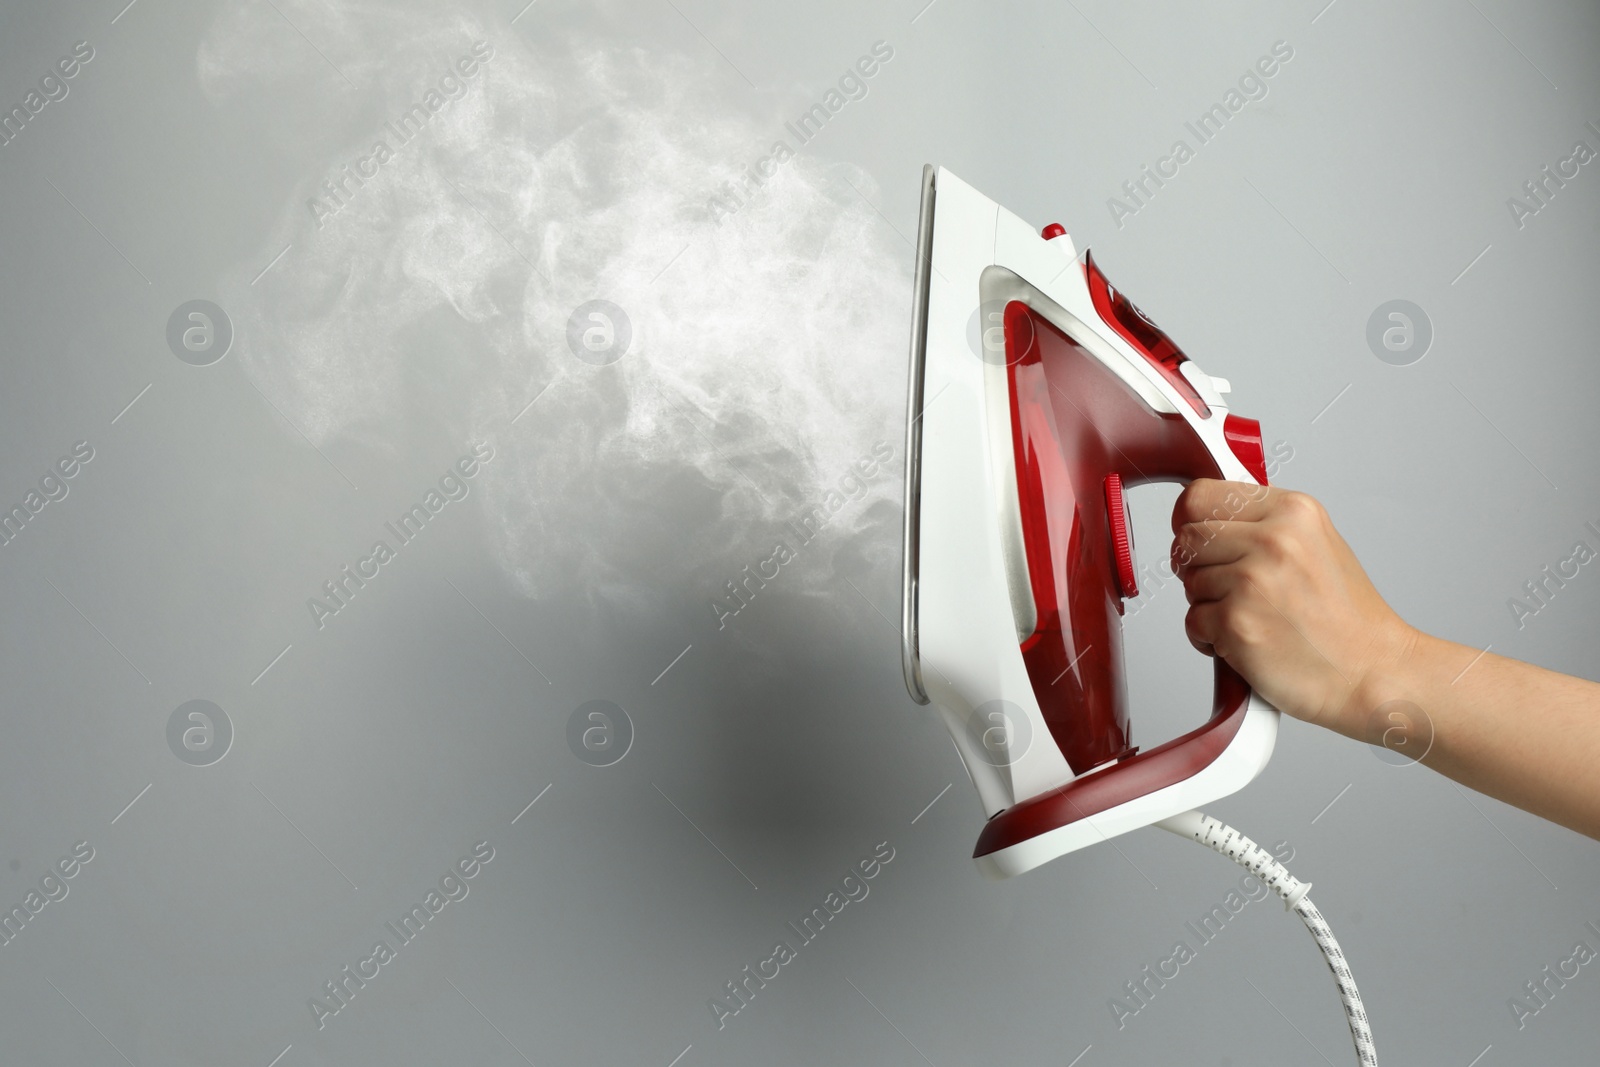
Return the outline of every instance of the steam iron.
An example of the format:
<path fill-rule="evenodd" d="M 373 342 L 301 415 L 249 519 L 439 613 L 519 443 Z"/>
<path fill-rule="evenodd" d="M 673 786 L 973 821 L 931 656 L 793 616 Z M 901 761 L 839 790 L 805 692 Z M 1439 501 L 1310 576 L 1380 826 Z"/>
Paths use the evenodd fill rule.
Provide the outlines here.
<path fill-rule="evenodd" d="M 1132 742 L 1120 635 L 1124 601 L 1137 596 L 1138 575 L 1125 493 L 1138 484 L 1212 478 L 1267 485 L 1259 424 L 1227 410 L 1227 382 L 1207 375 L 1102 275 L 1086 251 L 1080 259 L 1065 229 L 1052 223 L 1039 233 L 949 172 L 924 167 L 914 287 L 906 462 L 902 667 L 913 700 L 933 705 L 949 729 L 988 816 L 973 854 L 982 872 L 997 878 L 1016 875 L 1084 847 L 1151 824 L 1207 846 L 1253 873 L 1305 922 L 1334 977 L 1360 1064 L 1376 1067 L 1377 1055 L 1363 1002 L 1337 940 L 1302 882 L 1256 842 L 1197 809 L 1244 787 L 1264 768 L 1275 744 L 1279 713 L 1218 657 L 1210 717 L 1184 735 L 1142 751 Z"/>
<path fill-rule="evenodd" d="M 1218 657 L 1210 718 L 1180 737 L 1140 751 L 1129 730 L 1120 619 L 1139 582 L 1125 495 L 1133 485 L 1207 477 L 1267 484 L 1259 424 L 1228 411 L 1226 381 L 1207 375 L 1111 284 L 1058 224 L 1038 232 L 946 170 L 924 167 L 915 277 L 907 446 L 902 641 L 904 678 L 913 700 L 933 706 L 950 730 L 988 816 L 973 857 L 991 877 L 1015 876 L 1063 854 L 1184 813 L 1241 789 L 1263 769 L 1274 747 L 1279 714 Z"/>

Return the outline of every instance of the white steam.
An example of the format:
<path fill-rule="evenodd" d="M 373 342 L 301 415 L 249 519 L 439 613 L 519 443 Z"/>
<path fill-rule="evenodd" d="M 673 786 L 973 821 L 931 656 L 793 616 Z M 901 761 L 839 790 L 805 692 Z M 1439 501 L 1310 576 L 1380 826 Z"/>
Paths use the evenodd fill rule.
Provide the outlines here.
<path fill-rule="evenodd" d="M 559 586 L 620 587 L 706 573 L 768 554 L 777 524 L 820 501 L 879 439 L 899 447 L 909 251 L 870 206 L 871 183 L 802 150 L 742 207 L 716 223 L 708 199 L 770 149 L 782 123 L 729 109 L 730 82 L 720 60 L 612 44 L 595 32 L 525 34 L 501 21 L 390 3 L 279 1 L 227 5 L 201 44 L 200 85 L 219 107 L 258 106 L 265 96 L 316 94 L 318 109 L 297 108 L 303 141 L 327 149 L 326 165 L 290 195 L 256 261 L 240 265 L 224 286 L 224 304 L 236 320 L 239 358 L 254 382 L 317 444 L 353 439 L 369 449 L 399 451 L 424 423 L 494 444 L 498 454 L 479 494 L 501 563 L 528 594 Z M 609 367 L 585 364 L 568 349 L 567 323 L 575 308 L 598 297 L 622 307 L 634 334 L 626 355 Z M 440 83 L 479 41 L 493 49 L 460 91 L 406 144 L 387 127 Z M 394 156 L 334 202 L 321 185 L 368 156 L 382 139 Z M 835 521 L 844 536 L 876 500 L 898 500 L 898 477 L 888 470 Z M 675 514 L 679 542 L 661 545 L 654 516 L 659 509 Z M 287 244 L 292 250 L 257 282 L 250 279 Z"/>

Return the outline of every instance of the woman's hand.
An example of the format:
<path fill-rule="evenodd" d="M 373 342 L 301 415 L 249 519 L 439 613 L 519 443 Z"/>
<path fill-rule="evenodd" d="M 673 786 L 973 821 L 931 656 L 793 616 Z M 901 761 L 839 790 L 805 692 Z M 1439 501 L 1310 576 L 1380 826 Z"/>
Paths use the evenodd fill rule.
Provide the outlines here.
<path fill-rule="evenodd" d="M 1424 764 L 1473 788 L 1600 840 L 1600 689 L 1600 685 L 1428 635 L 1409 626 L 1384 602 L 1318 502 L 1300 492 L 1203 479 L 1188 486 L 1175 504 L 1173 562 L 1191 604 L 1185 626 L 1191 641 L 1200 651 L 1221 656 L 1265 698 L 1284 712 Z"/>
<path fill-rule="evenodd" d="M 1270 702 L 1286 713 L 1367 742 L 1369 708 L 1363 685 L 1405 658 L 1420 636 L 1385 603 L 1319 503 L 1306 494 L 1275 488 L 1202 478 L 1188 485 L 1175 503 L 1172 524 L 1175 536 L 1171 558 L 1191 604 L 1185 626 L 1191 643 L 1205 654 L 1221 656 Z"/>

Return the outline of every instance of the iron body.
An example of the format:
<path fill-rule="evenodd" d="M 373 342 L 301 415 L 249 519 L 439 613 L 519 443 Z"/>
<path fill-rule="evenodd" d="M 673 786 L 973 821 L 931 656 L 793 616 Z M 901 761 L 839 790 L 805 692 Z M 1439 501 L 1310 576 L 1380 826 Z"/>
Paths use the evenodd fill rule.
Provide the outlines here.
<path fill-rule="evenodd" d="M 1181 737 L 1142 751 L 1133 744 L 1124 692 L 1120 615 L 1137 582 L 1123 491 L 1141 483 L 1211 477 L 1266 484 L 1258 425 L 1227 411 L 1227 382 L 1207 376 L 1111 285 L 1057 225 L 1042 234 L 944 169 L 924 168 L 914 288 L 907 434 L 902 646 L 905 681 L 914 700 L 931 705 L 948 727 L 989 818 L 974 854 L 984 872 L 999 878 L 1023 872 L 1057 856 L 1204 805 L 1243 787 L 1265 767 L 1275 740 L 1279 714 L 1219 660 L 1210 716 Z"/>

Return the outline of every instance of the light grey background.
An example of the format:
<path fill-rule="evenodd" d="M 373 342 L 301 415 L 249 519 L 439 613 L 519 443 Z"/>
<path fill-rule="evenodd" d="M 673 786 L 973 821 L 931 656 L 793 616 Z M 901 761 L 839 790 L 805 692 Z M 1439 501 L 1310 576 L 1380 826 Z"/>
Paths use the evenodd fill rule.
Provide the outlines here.
<path fill-rule="evenodd" d="M 1593 323 L 1600 180 L 1592 163 L 1519 229 L 1506 201 L 1581 139 L 1600 149 L 1599 11 L 1584 3 L 1449 2 L 1159 5 L 1008 3 L 519 4 L 441 5 L 115 1 L 78 5 L 8 4 L 0 22 L 0 105 L 9 108 L 80 39 L 96 56 L 0 156 L 1 496 L 8 507 L 80 439 L 96 456 L 0 555 L 4 745 L 0 745 L 0 902 L 10 907 L 78 840 L 95 856 L 0 954 L 6 1062 L 94 1064 L 1073 1064 L 1350 1062 L 1334 986 L 1303 928 L 1272 905 L 1253 904 L 1120 1031 L 1107 1004 L 1238 882 L 1228 863 L 1149 829 L 1001 885 L 981 881 L 968 857 L 982 816 L 941 726 L 903 693 L 896 626 L 905 311 L 920 164 L 940 162 L 1032 223 L 1062 222 L 1205 369 L 1233 380 L 1236 407 L 1294 450 L 1277 480 L 1320 496 L 1394 607 L 1432 633 L 1592 677 L 1600 581 L 1588 567 L 1520 629 L 1506 602 L 1599 522 Z M 1265 843 L 1287 841 L 1354 966 L 1385 1062 L 1447 1065 L 1581 1062 L 1591 1058 L 1600 975 L 1588 966 L 1519 1032 L 1507 1001 L 1600 924 L 1595 843 L 1313 728 L 1286 721 L 1274 760 L 1256 784 L 1212 811 Z M 461 126 L 419 155 L 351 213 L 379 236 L 319 245 L 303 200 L 477 38 L 495 46 L 481 86 L 499 126 Z M 1210 668 L 1181 639 L 1182 596 L 1173 585 L 1128 620 L 1135 727 L 1146 745 L 1199 720 Z M 710 605 L 877 438 L 895 443 L 897 464 L 723 630 Z M 480 440 L 497 458 L 321 631 L 304 602 Z M 895 54 L 758 200 L 718 227 L 705 203 L 881 39 Z M 495 858 L 347 1007 L 318 1030 L 307 1001 L 483 839 Z M 1106 203 L 1280 39 L 1295 57 L 1150 203 L 1117 227 Z M 708 1004 L 881 841 L 895 857 L 836 921 L 720 1032 Z M 567 312 L 602 297 L 636 314 L 640 346 L 609 368 L 586 365 L 564 348 Z M 181 363 L 165 345 L 167 315 L 189 299 L 217 300 L 238 329 L 233 351 L 209 368 Z M 430 175 L 446 174 L 485 221 L 481 245 L 430 253 L 393 236 L 451 194 Z M 1397 297 L 1425 308 L 1436 336 L 1424 360 L 1395 368 L 1366 348 L 1367 316 Z M 635 735 L 622 761 L 597 769 L 567 749 L 568 715 L 595 698 L 624 707 Z M 167 748 L 168 716 L 194 698 L 225 709 L 235 737 L 221 762 L 191 767 Z M 662 380 L 706 353 L 669 431 L 611 434 Z M 422 294 L 416 272 L 484 260 L 499 257 L 460 304 Z M 595 52 L 673 76 L 617 80 L 607 112 L 585 96 Z M 742 281 L 720 249 L 767 229 L 781 270 Z M 1135 496 L 1140 551 L 1162 554 L 1167 492 Z M 586 275 L 618 243 L 639 278 Z M 671 123 L 615 124 L 634 105 L 669 108 Z"/>

